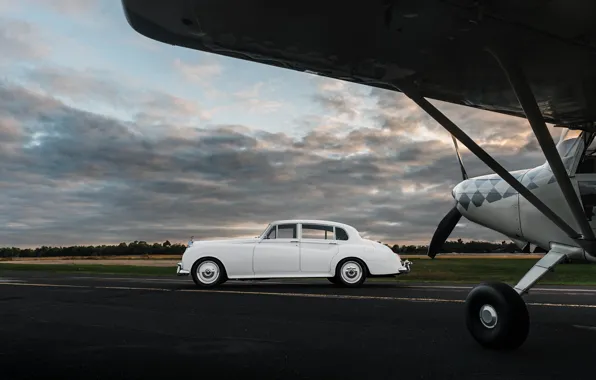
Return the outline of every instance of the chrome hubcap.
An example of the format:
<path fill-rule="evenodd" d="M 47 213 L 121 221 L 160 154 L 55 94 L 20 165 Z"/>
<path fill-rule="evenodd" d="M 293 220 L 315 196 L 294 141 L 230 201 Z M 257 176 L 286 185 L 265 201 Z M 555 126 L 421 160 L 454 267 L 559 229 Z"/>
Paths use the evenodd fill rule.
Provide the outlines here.
<path fill-rule="evenodd" d="M 481 322 L 484 326 L 490 329 L 494 328 L 496 325 L 498 320 L 498 316 L 496 310 L 490 305 L 483 305 L 481 308 L 479 313 Z"/>
<path fill-rule="evenodd" d="M 216 282 L 219 277 L 219 268 L 217 264 L 212 261 L 204 261 L 198 266 L 197 271 L 197 275 L 200 281 L 206 284 L 210 284 Z"/>
<path fill-rule="evenodd" d="M 347 283 L 355 283 L 359 281 L 362 276 L 362 270 L 359 264 L 355 262 L 350 262 L 343 264 L 341 271 L 341 275 L 342 279 Z"/>

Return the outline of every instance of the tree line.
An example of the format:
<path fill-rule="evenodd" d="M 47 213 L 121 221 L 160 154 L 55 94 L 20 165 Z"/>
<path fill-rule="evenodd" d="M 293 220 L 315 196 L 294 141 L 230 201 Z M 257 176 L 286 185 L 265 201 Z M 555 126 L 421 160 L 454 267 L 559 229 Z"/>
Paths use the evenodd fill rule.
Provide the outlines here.
<path fill-rule="evenodd" d="M 471 241 L 465 242 L 460 239 L 453 241 L 446 241 L 443 245 L 439 253 L 463 253 L 467 254 L 496 253 L 521 253 L 521 250 L 515 243 L 503 241 L 501 243 L 497 243 L 482 241 Z M 428 245 L 392 245 L 384 244 L 392 249 L 395 253 L 404 254 L 426 254 L 428 249 Z"/>
<path fill-rule="evenodd" d="M 0 257 L 6 258 L 11 257 L 56 257 L 63 256 L 67 257 L 82 256 L 118 256 L 141 255 L 166 255 L 181 256 L 187 245 L 178 243 L 173 244 L 166 240 L 162 243 L 148 243 L 144 241 L 124 242 L 117 245 L 83 246 L 54 247 L 44 246 L 33 249 L 25 249 L 13 247 L 0 248 Z M 459 239 L 455 241 L 447 241 L 443 246 L 441 252 L 446 253 L 514 253 L 521 251 L 513 242 L 496 243 L 481 241 L 472 241 L 464 242 Z M 405 254 L 426 254 L 429 245 L 409 245 L 387 244 L 380 242 L 392 249 L 394 253 Z"/>
<path fill-rule="evenodd" d="M 44 246 L 33 249 L 25 249 L 13 247 L 0 248 L 0 257 L 53 257 L 64 256 L 68 257 L 77 256 L 118 256 L 141 255 L 182 255 L 186 247 L 186 244 L 172 244 L 167 240 L 163 243 L 155 243 L 151 244 L 144 241 L 136 241 L 129 243 L 123 242 L 117 245 L 83 246 L 54 247 Z"/>

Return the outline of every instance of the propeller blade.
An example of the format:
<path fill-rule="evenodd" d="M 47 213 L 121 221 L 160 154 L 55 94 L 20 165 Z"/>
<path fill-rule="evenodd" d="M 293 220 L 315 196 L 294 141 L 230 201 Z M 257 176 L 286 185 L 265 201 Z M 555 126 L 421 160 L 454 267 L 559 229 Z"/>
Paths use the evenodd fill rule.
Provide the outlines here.
<path fill-rule="evenodd" d="M 467 180 L 468 178 L 468 176 L 463 164 L 463 161 L 460 154 L 458 146 L 457 141 L 453 135 L 452 134 L 452 139 L 454 143 L 456 153 L 459 162 L 463 180 Z"/>
<path fill-rule="evenodd" d="M 438 226 L 433 236 L 429 246 L 427 255 L 433 259 L 440 250 L 462 216 L 462 215 L 457 208 L 457 206 L 454 206 L 441 221 Z"/>

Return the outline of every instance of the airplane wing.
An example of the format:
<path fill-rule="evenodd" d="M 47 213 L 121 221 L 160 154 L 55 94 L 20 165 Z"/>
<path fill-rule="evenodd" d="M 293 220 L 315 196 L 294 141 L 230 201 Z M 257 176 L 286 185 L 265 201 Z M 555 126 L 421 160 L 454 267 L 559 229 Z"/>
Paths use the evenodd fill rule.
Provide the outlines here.
<path fill-rule="evenodd" d="M 300 71 L 308 71 L 334 78 L 397 91 L 404 80 L 414 82 L 424 97 L 526 118 L 525 114 L 496 60 L 485 50 L 485 46 L 505 46 L 513 53 L 525 72 L 546 122 L 565 125 L 590 124 L 596 120 L 596 2 L 591 0 L 408 0 L 294 1 L 261 0 L 121 0 L 128 22 L 139 33 L 157 41 L 212 53 Z"/>

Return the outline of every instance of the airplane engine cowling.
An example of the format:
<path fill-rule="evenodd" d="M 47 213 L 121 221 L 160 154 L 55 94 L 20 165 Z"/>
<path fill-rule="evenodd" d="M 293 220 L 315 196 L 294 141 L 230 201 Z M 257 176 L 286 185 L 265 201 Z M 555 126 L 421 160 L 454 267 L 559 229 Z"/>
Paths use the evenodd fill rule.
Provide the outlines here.
<path fill-rule="evenodd" d="M 519 193 L 497 175 L 488 175 L 474 178 L 463 181 L 454 188 L 453 195 L 457 203 L 457 207 L 461 214 L 467 219 L 473 222 L 511 237 L 523 237 L 520 221 L 519 206 Z"/>
<path fill-rule="evenodd" d="M 549 251 L 551 241 L 574 246 L 576 243 L 556 225 L 541 213 L 528 201 L 521 196 L 519 201 L 520 217 L 520 223 L 525 239 L 543 249 L 536 252 Z M 581 230 L 580 229 L 571 212 L 564 198 L 564 196 L 551 170 L 547 166 L 542 166 L 529 170 L 522 180 L 522 184 L 527 187 L 561 218 L 577 231 Z M 577 178 L 570 178 L 573 186 L 577 187 Z"/>

